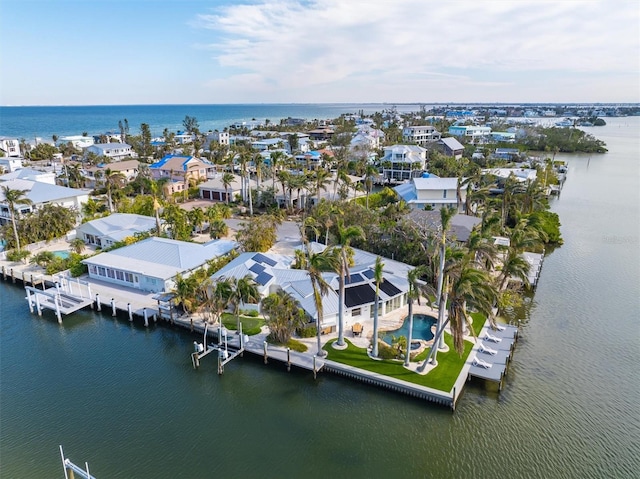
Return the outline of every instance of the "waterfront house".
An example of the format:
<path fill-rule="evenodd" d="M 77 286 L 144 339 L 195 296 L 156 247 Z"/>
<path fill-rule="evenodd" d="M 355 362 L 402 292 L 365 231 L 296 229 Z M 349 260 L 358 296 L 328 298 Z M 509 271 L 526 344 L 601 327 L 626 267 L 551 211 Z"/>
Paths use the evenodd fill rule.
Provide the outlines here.
<path fill-rule="evenodd" d="M 317 318 L 312 285 L 306 270 L 291 269 L 295 257 L 288 255 L 249 252 L 242 254 L 210 277 L 214 282 L 228 278 L 242 278 L 248 275 L 255 281 L 262 298 L 283 289 L 297 300 L 311 322 L 315 322 Z M 373 317 L 375 306 L 375 285 L 373 270 L 377 256 L 354 248 L 354 264 L 350 269 L 350 275 L 345 282 L 344 322 L 346 328 L 359 321 L 366 320 Z M 407 273 L 414 267 L 389 259 L 384 259 L 384 280 L 380 285 L 380 300 L 379 309 L 381 317 L 406 305 L 408 288 Z M 340 298 L 338 275 L 332 272 L 324 272 L 323 277 L 330 287 L 327 295 L 323 296 L 323 317 L 319 323 L 324 332 L 336 331 Z M 326 247 L 318 243 L 311 243 L 310 248 L 317 253 Z"/>
<path fill-rule="evenodd" d="M 17 139 L 8 137 L 0 136 L 0 152 L 2 152 L 4 157 L 13 158 L 17 158 L 21 157 L 20 143 Z"/>
<path fill-rule="evenodd" d="M 442 138 L 438 143 L 440 147 L 441 152 L 445 155 L 456 159 L 460 159 L 464 151 L 464 147 L 456 138 L 450 137 Z"/>
<path fill-rule="evenodd" d="M 533 169 L 523 168 L 495 168 L 491 169 L 483 169 L 482 172 L 483 175 L 491 175 L 495 176 L 499 178 L 506 179 L 510 177 L 514 177 L 518 182 L 534 181 L 537 177 L 537 170 Z"/>
<path fill-rule="evenodd" d="M 93 153 L 98 156 L 104 156 L 114 161 L 118 161 L 132 157 L 137 157 L 137 154 L 133 151 L 131 146 L 125 143 L 105 143 L 103 144 L 94 144 L 86 148 L 84 156 L 87 157 L 89 153 Z"/>
<path fill-rule="evenodd" d="M 422 126 L 410 126 L 404 127 L 402 133 L 404 142 L 413 143 L 424 147 L 431 143 L 437 142 L 441 137 L 441 133 L 433 126 L 426 125 Z"/>
<path fill-rule="evenodd" d="M 76 228 L 76 238 L 82 239 L 85 243 L 103 248 L 107 248 L 111 246 L 115 243 L 123 240 L 127 237 L 132 237 L 139 233 L 143 233 L 153 230 L 156 226 L 156 221 L 154 217 L 145 216 L 136 214 L 115 213 L 108 216 L 90 221 L 82 224 Z"/>
<path fill-rule="evenodd" d="M 99 254 L 83 260 L 88 267 L 89 276 L 94 279 L 151 292 L 169 292 L 175 287 L 175 277 L 179 274 L 185 277 L 189 276 L 192 272 L 206 265 L 207 261 L 227 254 L 238 246 L 235 241 L 221 240 L 216 240 L 203 244 L 186 242 L 165 238 L 151 237 L 137 243 Z"/>
<path fill-rule="evenodd" d="M 404 200 L 409 206 L 420 209 L 429 208 L 440 208 L 446 205 L 458 207 L 458 203 L 463 207 L 466 197 L 466 191 L 467 185 L 460 186 L 460 200 L 457 195 L 458 187 L 458 178 L 441 178 L 434 176 L 429 177 L 413 178 L 410 182 L 395 187 L 394 189 L 400 198 Z"/>
<path fill-rule="evenodd" d="M 73 147 L 79 149 L 83 149 L 88 147 L 94 144 L 94 138 L 91 136 L 76 135 L 68 136 L 60 137 L 56 142 L 56 147 L 64 144 L 71 143 Z"/>
<path fill-rule="evenodd" d="M 79 215 L 82 205 L 88 201 L 90 192 L 51 184 L 39 181 L 35 181 L 22 179 L 13 179 L 1 182 L 0 184 L 11 189 L 20 190 L 26 190 L 25 197 L 33 203 L 29 205 L 18 205 L 17 207 L 19 214 L 25 214 L 30 212 L 36 210 L 46 204 L 54 204 L 75 210 Z M 5 201 L 4 194 L 0 190 L 0 225 L 10 221 L 10 214 L 8 206 Z"/>
<path fill-rule="evenodd" d="M 148 167 L 154 180 L 166 178 L 170 181 L 165 186 L 165 190 L 166 194 L 170 195 L 176 192 L 180 192 L 189 187 L 189 183 L 193 182 L 197 183 L 207 179 L 207 173 L 215 171 L 214 165 L 199 159 L 191 156 L 172 155 L 168 155 Z"/>
<path fill-rule="evenodd" d="M 456 240 L 463 243 L 467 241 L 472 231 L 483 221 L 479 218 L 458 213 L 451 218 L 449 228 L 447 232 L 447 238 Z M 442 226 L 440 212 L 435 210 L 429 211 L 414 209 L 406 217 L 414 222 L 424 234 L 435 233 L 441 230 Z"/>
<path fill-rule="evenodd" d="M 427 150 L 417 145 L 394 145 L 384 148 L 385 154 L 381 161 L 382 167 L 382 176 L 385 181 L 396 182 L 400 182 L 420 176 L 424 170 L 427 157 Z"/>

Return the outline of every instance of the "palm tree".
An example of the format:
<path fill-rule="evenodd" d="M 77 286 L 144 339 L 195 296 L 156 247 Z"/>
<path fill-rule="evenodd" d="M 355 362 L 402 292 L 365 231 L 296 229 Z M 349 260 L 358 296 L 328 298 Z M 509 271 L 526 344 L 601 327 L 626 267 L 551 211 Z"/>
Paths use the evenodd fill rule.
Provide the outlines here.
<path fill-rule="evenodd" d="M 271 170 L 273 187 L 275 191 L 275 185 L 277 174 L 279 164 L 284 160 L 285 156 L 284 152 L 277 151 L 270 153 L 270 161 L 272 172 Z"/>
<path fill-rule="evenodd" d="M 447 231 L 449 230 L 452 218 L 457 212 L 456 208 L 447 206 L 440 209 L 441 229 L 439 233 L 440 237 L 439 258 L 439 266 L 436 299 L 438 302 L 438 319 L 436 331 L 438 331 L 443 327 L 444 317 L 444 313 L 446 306 L 446 298 L 443 302 L 443 285 L 445 273 L 445 261 L 446 251 Z M 439 344 L 434 344 L 434 349 L 445 347 L 443 335 Z"/>
<path fill-rule="evenodd" d="M 197 295 L 196 293 L 198 285 L 193 275 L 186 278 L 179 274 L 175 277 L 175 286 L 173 290 L 175 302 L 181 304 L 186 314 L 190 314 L 197 306 Z M 193 331 L 193 317 L 190 315 L 191 325 L 191 331 Z"/>
<path fill-rule="evenodd" d="M 250 275 L 247 275 L 242 278 L 230 278 L 229 280 L 232 287 L 232 293 L 229 300 L 232 305 L 237 324 L 237 331 L 240 332 L 240 323 L 239 314 L 240 304 L 253 303 L 259 301 L 260 297 L 257 284 Z"/>
<path fill-rule="evenodd" d="M 369 209 L 369 197 L 371 192 L 373 188 L 373 181 L 375 177 L 379 174 L 378 169 L 374 165 L 368 164 L 365 170 L 365 179 L 364 184 L 366 195 L 366 208 Z"/>
<path fill-rule="evenodd" d="M 345 291 L 345 280 L 349 273 L 349 268 L 353 263 L 353 250 L 350 246 L 351 241 L 357 239 L 364 239 L 364 232 L 360 226 L 351 226 L 345 227 L 340 219 L 337 224 L 337 232 L 336 236 L 338 249 L 340 254 L 340 260 L 335 271 L 338 273 L 340 295 L 339 308 L 338 335 L 337 346 L 344 346 L 344 313 Z"/>
<path fill-rule="evenodd" d="M 432 290 L 427 285 L 419 280 L 419 278 L 422 274 L 424 272 L 423 267 L 417 267 L 407 272 L 408 287 L 409 286 L 407 295 L 408 303 L 408 315 L 409 325 L 404 366 L 408 368 L 410 361 L 410 357 L 412 337 L 413 321 L 413 301 L 416 300 L 420 305 L 420 297 L 429 293 Z"/>
<path fill-rule="evenodd" d="M 203 209 L 199 207 L 197 207 L 188 212 L 188 217 L 197 233 L 201 233 L 203 224 L 205 219 L 205 213 Z"/>
<path fill-rule="evenodd" d="M 509 278 L 514 277 L 520 279 L 527 287 L 529 286 L 528 275 L 530 268 L 530 264 L 514 248 L 510 248 L 506 258 L 502 265 L 502 270 L 499 279 L 499 289 L 503 290 L 508 282 Z"/>
<path fill-rule="evenodd" d="M 320 203 L 320 197 L 322 192 L 331 182 L 331 174 L 328 170 L 317 168 L 313 174 L 313 183 L 316 196 L 317 201 L 316 205 Z"/>
<path fill-rule="evenodd" d="M 116 171 L 115 172 L 109 169 L 105 169 L 105 182 L 107 191 L 107 195 L 109 210 L 111 214 L 114 210 L 112 198 L 112 188 L 121 189 L 126 183 L 126 178 L 124 174 L 120 172 Z"/>
<path fill-rule="evenodd" d="M 226 202 L 228 205 L 229 201 L 229 186 L 234 182 L 235 178 L 235 176 L 231 173 L 227 173 L 229 172 L 223 174 L 222 178 L 222 182 L 224 186 L 225 190 L 225 196 Z"/>
<path fill-rule="evenodd" d="M 10 216 L 13 228 L 16 245 L 16 250 L 20 251 L 21 249 L 17 228 L 16 215 L 16 205 L 31 205 L 33 204 L 32 200 L 26 197 L 28 190 L 11 189 L 9 186 L 2 186 L 2 193 L 9 209 Z"/>
<path fill-rule="evenodd" d="M 329 285 L 322 276 L 322 272 L 336 270 L 339 260 L 336 250 L 327 248 L 320 253 L 311 253 L 307 243 L 305 250 L 308 256 L 306 266 L 312 286 L 316 311 L 317 354 L 320 358 L 327 353 L 322 349 L 321 340 L 321 323 L 324 316 L 323 311 L 323 297 L 327 295 L 329 291 Z"/>
<path fill-rule="evenodd" d="M 380 255 L 376 259 L 373 269 L 373 277 L 376 286 L 375 295 L 374 315 L 373 330 L 373 340 L 372 357 L 378 357 L 378 338 L 379 316 L 379 293 L 380 285 L 383 281 L 383 270 L 384 264 L 382 261 Z"/>
<path fill-rule="evenodd" d="M 160 220 L 159 211 L 161 207 L 161 197 L 164 190 L 164 186 L 168 181 L 168 179 L 164 178 L 163 179 L 154 181 L 155 180 L 149 180 L 149 187 L 150 193 L 153 199 L 153 208 L 155 216 L 156 224 L 156 235 L 159 236 L 161 235 L 161 225 Z"/>

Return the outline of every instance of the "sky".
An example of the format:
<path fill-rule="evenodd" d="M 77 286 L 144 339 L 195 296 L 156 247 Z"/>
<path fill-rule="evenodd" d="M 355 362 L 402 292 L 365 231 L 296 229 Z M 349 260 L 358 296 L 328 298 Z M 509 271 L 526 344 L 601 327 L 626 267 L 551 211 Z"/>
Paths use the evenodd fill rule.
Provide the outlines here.
<path fill-rule="evenodd" d="M 0 105 L 88 105 L 262 103 L 459 103 L 590 102 L 623 103 L 640 101 L 640 2 L 633 0 L 535 0 L 165 0 L 0 0 Z"/>

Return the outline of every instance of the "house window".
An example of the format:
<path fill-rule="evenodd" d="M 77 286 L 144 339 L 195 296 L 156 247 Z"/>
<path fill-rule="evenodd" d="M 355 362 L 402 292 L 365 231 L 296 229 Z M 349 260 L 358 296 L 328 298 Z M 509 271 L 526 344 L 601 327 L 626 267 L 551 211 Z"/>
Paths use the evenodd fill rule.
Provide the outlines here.
<path fill-rule="evenodd" d="M 443 198 L 446 199 L 447 197 L 447 190 L 445 190 L 447 189 L 443 190 Z"/>
<path fill-rule="evenodd" d="M 97 269 L 98 275 L 102 276 L 106 276 L 106 271 L 104 267 L 98 267 Z"/>
<path fill-rule="evenodd" d="M 116 278 L 121 281 L 124 281 L 124 273 L 121 271 L 116 271 Z"/>
<path fill-rule="evenodd" d="M 352 311 L 352 316 L 360 316 L 362 313 L 361 308 L 354 308 Z"/>
<path fill-rule="evenodd" d="M 128 283 L 133 283 L 133 275 L 130 273 L 125 273 L 125 281 L 130 282 Z"/>
<path fill-rule="evenodd" d="M 107 275 L 108 277 L 113 279 L 115 278 L 115 274 L 114 270 L 110 269 L 107 269 Z"/>
<path fill-rule="evenodd" d="M 90 265 L 89 268 L 89 272 L 92 274 L 96 274 L 96 266 L 94 265 Z"/>

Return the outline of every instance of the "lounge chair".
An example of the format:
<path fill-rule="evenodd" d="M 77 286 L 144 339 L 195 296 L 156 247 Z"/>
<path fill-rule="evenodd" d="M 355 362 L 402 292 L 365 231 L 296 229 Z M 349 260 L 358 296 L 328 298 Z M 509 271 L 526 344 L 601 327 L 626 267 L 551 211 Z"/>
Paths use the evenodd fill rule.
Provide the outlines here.
<path fill-rule="evenodd" d="M 504 331 L 506 328 L 507 327 L 497 324 L 496 323 L 495 328 L 498 331 Z"/>
<path fill-rule="evenodd" d="M 485 339 L 492 342 L 497 343 L 501 342 L 502 339 L 491 335 L 487 332 L 488 333 L 485 333 L 484 339 Z"/>
<path fill-rule="evenodd" d="M 486 354 L 493 355 L 497 354 L 497 350 L 487 347 L 482 343 L 480 343 L 479 351 Z"/>
<path fill-rule="evenodd" d="M 481 360 L 476 357 L 473 358 L 472 365 L 475 366 L 480 367 L 484 369 L 488 369 L 492 367 L 492 365 L 486 362 Z"/>

